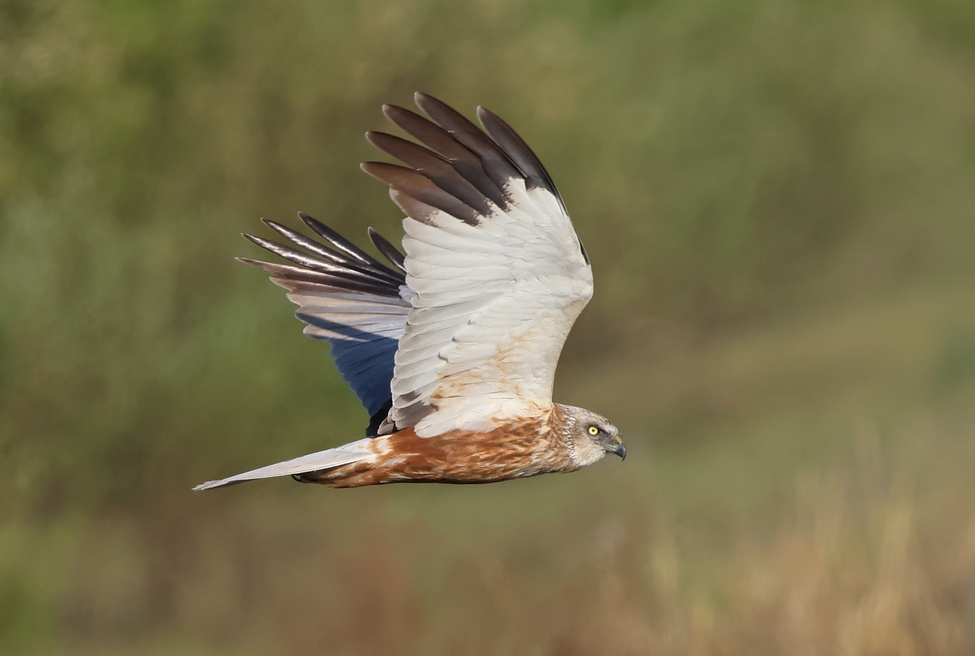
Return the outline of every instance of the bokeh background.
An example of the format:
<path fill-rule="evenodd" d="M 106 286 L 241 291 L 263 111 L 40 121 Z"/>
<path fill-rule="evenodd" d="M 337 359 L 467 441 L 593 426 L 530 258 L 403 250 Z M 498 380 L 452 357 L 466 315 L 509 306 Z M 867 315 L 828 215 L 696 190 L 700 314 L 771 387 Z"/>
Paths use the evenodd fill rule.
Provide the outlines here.
<path fill-rule="evenodd" d="M 972 654 L 975 647 L 975 4 L 962 0 L 871 0 L 855 3 L 790 0 L 396 0 L 267 2 L 263 0 L 1 0 L 0 5 L 0 652 L 7 654 Z M 259 216 L 291 223 L 304 210 L 364 244 L 367 224 L 398 240 L 399 212 L 356 164 L 376 156 L 361 134 L 386 128 L 381 103 L 409 104 L 416 88 L 437 95 L 470 115 L 479 103 L 508 119 L 536 149 L 559 185 L 595 266 L 597 294 L 566 344 L 556 398 L 604 413 L 622 427 L 631 455 L 578 473 L 486 486 L 396 486 L 348 491 L 271 480 L 200 495 L 192 484 L 358 438 L 367 418 L 331 366 L 326 346 L 304 338 L 281 291 L 232 256 L 259 254 L 238 232 L 265 234 Z"/>

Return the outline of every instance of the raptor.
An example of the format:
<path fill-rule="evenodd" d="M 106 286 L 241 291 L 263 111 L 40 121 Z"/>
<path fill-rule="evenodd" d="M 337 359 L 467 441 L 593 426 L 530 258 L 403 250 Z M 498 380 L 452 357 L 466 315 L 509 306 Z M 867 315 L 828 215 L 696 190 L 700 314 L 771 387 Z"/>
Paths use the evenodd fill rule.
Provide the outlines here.
<path fill-rule="evenodd" d="M 196 486 L 198 491 L 255 479 L 290 475 L 300 481 L 343 487 L 403 482 L 483 483 L 580 469 L 612 453 L 625 459 L 626 451 L 617 427 L 593 411 L 552 402 L 554 375 L 567 334 L 594 292 L 590 262 L 551 177 L 525 141 L 505 122 L 483 107 L 476 110 L 482 129 L 439 100 L 418 92 L 413 99 L 424 115 L 391 104 L 383 107 L 384 114 L 416 142 L 381 132 L 368 132 L 367 140 L 403 164 L 366 162 L 362 170 L 389 185 L 391 199 L 404 211 L 403 253 L 370 228 L 370 240 L 390 264 L 381 263 L 311 216 L 298 214 L 317 240 L 270 220 L 264 222 L 292 245 L 246 235 L 252 242 L 286 261 L 279 263 L 237 258 L 264 269 L 295 304 L 306 335 L 328 342 L 337 368 L 372 418 L 364 439 Z"/>

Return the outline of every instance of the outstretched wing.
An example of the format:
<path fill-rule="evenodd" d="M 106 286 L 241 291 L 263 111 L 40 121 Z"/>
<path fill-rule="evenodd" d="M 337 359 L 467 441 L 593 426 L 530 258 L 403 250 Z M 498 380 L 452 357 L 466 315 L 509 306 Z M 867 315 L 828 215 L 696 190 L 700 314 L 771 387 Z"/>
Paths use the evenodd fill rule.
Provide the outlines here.
<path fill-rule="evenodd" d="M 406 213 L 404 238 L 406 283 L 416 293 L 396 356 L 392 388 L 392 409 L 380 433 L 415 425 L 418 436 L 431 436 L 455 429 L 484 430 L 507 418 L 521 417 L 550 406 L 556 364 L 569 330 L 593 293 L 590 264 L 552 180 L 531 149 L 504 121 L 481 107 L 477 113 L 486 133 L 440 101 L 421 93 L 414 100 L 432 121 L 401 107 L 385 106 L 383 111 L 394 123 L 421 142 L 424 146 L 383 133 L 368 133 L 369 140 L 407 166 L 369 162 L 362 169 L 389 185 L 391 198 Z"/>
<path fill-rule="evenodd" d="M 374 434 L 390 408 L 394 358 L 398 343 L 404 332 L 413 294 L 405 284 L 403 257 L 391 244 L 370 229 L 369 234 L 375 245 L 399 270 L 390 269 L 358 248 L 312 217 L 299 213 L 303 222 L 333 247 L 327 246 L 272 221 L 264 220 L 266 224 L 304 251 L 250 235 L 244 235 L 256 244 L 295 264 L 291 265 L 237 258 L 244 262 L 258 266 L 271 274 L 272 281 L 288 291 L 288 299 L 300 306 L 295 315 L 308 325 L 303 329 L 305 334 L 328 342 L 338 370 L 371 416 L 370 434 Z"/>

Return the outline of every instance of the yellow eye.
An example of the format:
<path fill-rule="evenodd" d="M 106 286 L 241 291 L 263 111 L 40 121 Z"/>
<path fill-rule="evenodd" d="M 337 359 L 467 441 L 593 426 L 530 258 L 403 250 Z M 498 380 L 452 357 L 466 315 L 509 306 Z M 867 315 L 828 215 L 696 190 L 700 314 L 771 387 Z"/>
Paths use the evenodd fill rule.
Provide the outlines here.
<path fill-rule="evenodd" d="M 594 436 L 598 434 L 600 429 L 596 426 L 590 426 L 588 429 L 589 434 Z"/>

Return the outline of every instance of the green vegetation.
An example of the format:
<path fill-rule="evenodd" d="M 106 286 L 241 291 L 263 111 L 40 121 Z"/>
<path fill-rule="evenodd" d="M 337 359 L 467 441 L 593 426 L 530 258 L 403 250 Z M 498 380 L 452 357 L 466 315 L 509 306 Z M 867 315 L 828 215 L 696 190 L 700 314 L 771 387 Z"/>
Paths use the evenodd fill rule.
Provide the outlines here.
<path fill-rule="evenodd" d="M 7 654 L 460 654 L 963 654 L 975 651 L 975 181 L 975 7 L 960 1 L 873 0 L 854 4 L 768 0 L 457 2 L 438 0 L 267 3 L 254 0 L 0 0 L 0 652 Z M 557 386 L 559 400 L 600 410 L 624 429 L 631 457 L 574 474 L 482 487 L 399 486 L 339 492 L 277 481 L 191 495 L 192 484 L 358 437 L 366 417 L 332 368 L 324 346 L 304 338 L 281 291 L 231 257 L 256 253 L 237 233 L 260 230 L 259 216 L 285 221 L 302 209 L 363 243 L 367 224 L 396 239 L 399 212 L 355 163 L 376 157 L 361 133 L 386 128 L 381 103 L 408 104 L 414 88 L 431 92 L 469 114 L 482 103 L 509 120 L 536 149 L 562 190 L 596 268 L 597 295 L 569 340 Z"/>

